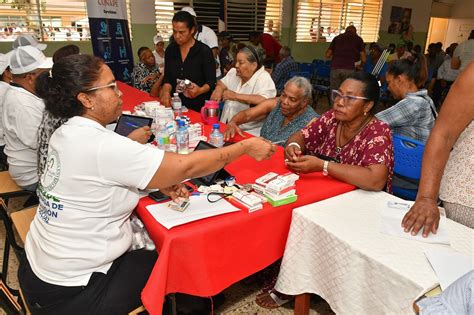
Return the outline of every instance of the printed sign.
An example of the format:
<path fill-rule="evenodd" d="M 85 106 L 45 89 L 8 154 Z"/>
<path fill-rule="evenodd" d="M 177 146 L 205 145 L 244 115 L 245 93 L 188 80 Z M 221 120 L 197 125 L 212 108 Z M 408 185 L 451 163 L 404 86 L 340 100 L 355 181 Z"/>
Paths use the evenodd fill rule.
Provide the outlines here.
<path fill-rule="evenodd" d="M 101 57 L 112 70 L 116 79 L 126 83 L 131 83 L 131 74 L 134 66 L 129 29 L 128 27 L 126 1 L 124 0 L 87 0 L 87 6 L 93 51 L 95 56 Z"/>

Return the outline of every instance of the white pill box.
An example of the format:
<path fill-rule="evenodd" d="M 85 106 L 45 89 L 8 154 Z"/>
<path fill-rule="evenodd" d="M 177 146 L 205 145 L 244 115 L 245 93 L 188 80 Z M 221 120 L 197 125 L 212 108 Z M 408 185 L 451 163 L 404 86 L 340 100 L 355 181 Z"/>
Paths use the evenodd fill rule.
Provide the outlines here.
<path fill-rule="evenodd" d="M 272 180 L 267 184 L 264 191 L 275 195 L 283 194 L 295 188 L 295 181 L 299 179 L 298 175 L 293 173 L 290 173 L 279 176 Z"/>
<path fill-rule="evenodd" d="M 271 172 L 263 176 L 256 179 L 255 182 L 255 183 L 264 187 L 271 181 L 275 179 L 279 176 L 277 173 Z"/>
<path fill-rule="evenodd" d="M 247 208 L 249 212 L 252 212 L 263 208 L 262 201 L 262 199 L 250 193 L 245 191 L 240 190 L 235 192 L 234 192 L 232 196 L 233 196 L 234 200 L 242 205 Z"/>

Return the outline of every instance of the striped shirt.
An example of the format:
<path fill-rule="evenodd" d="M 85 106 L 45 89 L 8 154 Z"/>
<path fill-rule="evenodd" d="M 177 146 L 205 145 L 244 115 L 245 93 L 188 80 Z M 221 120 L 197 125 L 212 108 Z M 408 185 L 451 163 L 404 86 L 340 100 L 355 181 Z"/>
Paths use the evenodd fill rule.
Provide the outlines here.
<path fill-rule="evenodd" d="M 426 142 L 433 127 L 437 114 L 433 102 L 429 96 L 426 89 L 423 89 L 416 92 L 407 94 L 404 99 L 403 99 L 391 107 L 377 114 L 376 117 L 389 125 L 393 134 L 405 136 L 422 142 Z"/>

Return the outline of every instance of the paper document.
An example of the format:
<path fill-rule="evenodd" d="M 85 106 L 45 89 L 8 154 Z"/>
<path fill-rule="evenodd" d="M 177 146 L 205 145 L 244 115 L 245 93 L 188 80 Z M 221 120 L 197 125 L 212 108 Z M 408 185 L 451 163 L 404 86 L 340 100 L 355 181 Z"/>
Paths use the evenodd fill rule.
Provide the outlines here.
<path fill-rule="evenodd" d="M 223 214 L 241 210 L 223 199 L 213 203 L 208 202 L 206 195 L 201 195 L 199 196 L 190 196 L 190 203 L 187 209 L 183 212 L 176 211 L 168 208 L 168 202 L 150 205 L 146 207 L 152 216 L 162 225 L 168 229 L 187 223 L 201 219 Z"/>
<path fill-rule="evenodd" d="M 451 249 L 426 249 L 424 252 L 439 280 L 442 290 L 444 290 L 452 283 L 470 271 L 474 269 L 474 262 L 473 257 L 464 254 Z"/>
<path fill-rule="evenodd" d="M 404 216 L 408 211 L 413 202 L 406 202 L 409 206 L 402 208 L 403 207 L 397 208 L 387 206 L 389 205 L 382 206 L 380 220 L 379 230 L 381 233 L 405 238 L 419 241 L 427 243 L 440 244 L 444 244 L 449 245 L 450 243 L 446 225 L 446 219 L 443 215 L 440 218 L 437 234 L 430 233 L 426 238 L 422 236 L 422 231 L 421 229 L 415 237 L 409 233 L 405 232 L 401 225 L 402 220 Z"/>

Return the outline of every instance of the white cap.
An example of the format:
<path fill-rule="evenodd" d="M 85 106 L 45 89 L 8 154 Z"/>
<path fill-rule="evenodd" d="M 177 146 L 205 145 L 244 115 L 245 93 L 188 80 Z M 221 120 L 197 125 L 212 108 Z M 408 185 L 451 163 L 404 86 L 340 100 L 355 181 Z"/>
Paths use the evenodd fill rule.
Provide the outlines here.
<path fill-rule="evenodd" d="M 155 45 L 160 42 L 164 42 L 163 38 L 161 38 L 163 37 L 159 35 L 155 35 L 153 38 L 153 41 Z"/>
<path fill-rule="evenodd" d="M 4 71 L 8 68 L 9 65 L 9 61 L 10 53 L 5 54 L 1 54 L 0 52 L 0 76 L 2 75 Z"/>
<path fill-rule="evenodd" d="M 44 55 L 42 51 L 32 46 L 26 46 L 22 47 L 15 49 L 9 59 L 10 63 L 10 67 L 12 74 L 22 74 L 30 72 L 37 69 L 48 69 L 52 68 L 53 64 L 52 58 L 48 58 Z"/>
<path fill-rule="evenodd" d="M 43 50 L 46 49 L 47 45 L 45 44 L 38 43 L 38 41 L 31 35 L 21 35 L 16 38 L 12 45 L 12 49 L 16 49 L 19 47 L 29 46 L 33 46 L 39 49 L 39 50 Z"/>
<path fill-rule="evenodd" d="M 197 17 L 197 16 L 193 8 L 188 6 L 184 7 L 180 10 L 183 11 L 190 13 L 192 16 Z"/>

